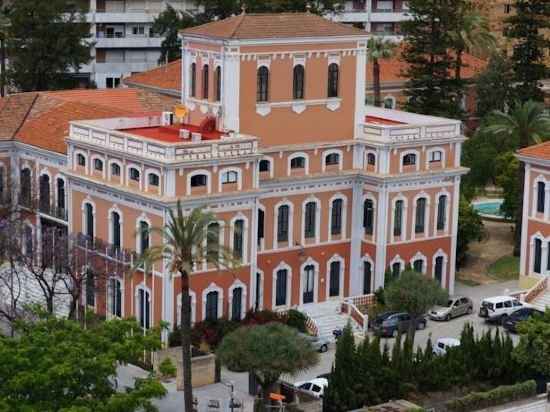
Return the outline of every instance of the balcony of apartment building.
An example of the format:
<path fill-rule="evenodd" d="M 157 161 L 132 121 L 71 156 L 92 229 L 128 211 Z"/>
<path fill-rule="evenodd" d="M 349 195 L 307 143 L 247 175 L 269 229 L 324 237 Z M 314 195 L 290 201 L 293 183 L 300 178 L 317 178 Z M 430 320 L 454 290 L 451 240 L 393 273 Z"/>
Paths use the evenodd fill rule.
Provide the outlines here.
<path fill-rule="evenodd" d="M 81 72 L 90 72 L 110 74 L 119 73 L 135 73 L 150 70 L 158 66 L 158 60 L 160 57 L 160 50 L 130 49 L 96 49 L 96 55 L 95 62 L 81 67 Z"/>
<path fill-rule="evenodd" d="M 333 19 L 337 21 L 342 21 L 347 23 L 384 22 L 399 22 L 408 19 L 407 13 L 408 9 L 408 2 L 403 0 L 355 0 L 345 2 L 342 10 L 334 15 Z"/>
<path fill-rule="evenodd" d="M 107 48 L 160 48 L 163 38 L 154 35 L 150 24 L 112 24 L 106 25 L 102 24 L 98 24 L 96 30 L 95 45 L 96 49 Z"/>
<path fill-rule="evenodd" d="M 167 3 L 178 10 L 185 10 L 192 13 L 197 10 L 194 1 L 168 1 L 136 0 L 97 0 L 95 9 L 92 8 L 88 14 L 89 19 L 88 21 L 96 23 L 115 23 L 119 22 L 136 23 L 152 23 L 157 15 L 165 9 Z"/>
<path fill-rule="evenodd" d="M 395 40 L 401 40 L 403 36 L 402 36 L 399 23 L 387 22 L 374 22 L 371 24 L 371 28 L 370 32 L 374 35 L 382 36 L 394 39 Z"/>

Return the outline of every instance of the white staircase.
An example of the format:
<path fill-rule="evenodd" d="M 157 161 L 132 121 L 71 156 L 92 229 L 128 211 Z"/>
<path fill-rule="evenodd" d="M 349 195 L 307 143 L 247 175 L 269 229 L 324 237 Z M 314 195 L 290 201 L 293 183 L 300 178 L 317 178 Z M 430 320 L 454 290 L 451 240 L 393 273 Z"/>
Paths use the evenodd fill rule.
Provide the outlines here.
<path fill-rule="evenodd" d="M 538 309 L 542 311 L 545 311 L 546 307 L 550 307 L 550 290 L 548 289 L 542 293 L 536 298 L 532 301 L 529 303 Z"/>
<path fill-rule="evenodd" d="M 343 302 L 339 300 L 333 300 L 324 302 L 304 305 L 299 307 L 299 310 L 307 314 L 310 318 L 314 320 L 317 326 L 319 332 L 319 336 L 334 341 L 333 330 L 340 328 L 344 328 L 350 319 L 353 328 L 356 329 L 355 323 L 346 313 L 340 313 L 340 308 Z"/>

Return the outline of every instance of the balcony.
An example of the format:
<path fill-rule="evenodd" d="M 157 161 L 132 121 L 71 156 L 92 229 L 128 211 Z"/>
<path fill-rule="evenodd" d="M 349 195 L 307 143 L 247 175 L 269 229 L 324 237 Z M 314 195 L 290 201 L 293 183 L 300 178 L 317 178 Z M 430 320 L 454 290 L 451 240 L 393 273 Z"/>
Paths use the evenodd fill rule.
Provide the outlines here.
<path fill-rule="evenodd" d="M 121 263 L 128 266 L 133 266 L 139 255 L 134 251 L 124 249 L 104 241 L 101 239 L 89 236 L 82 233 L 77 233 L 76 238 L 76 245 L 80 248 L 101 257 Z"/>
<path fill-rule="evenodd" d="M 114 73 L 131 73 L 147 71 L 158 67 L 158 61 L 150 62 L 133 62 L 123 61 L 121 62 L 116 62 L 94 63 L 83 65 L 80 68 L 79 73 L 103 73 L 111 75 Z"/>
<path fill-rule="evenodd" d="M 100 34 L 95 40 L 95 47 L 98 48 L 160 48 L 163 40 L 163 38 L 157 37 L 119 36 L 102 37 Z"/>
<path fill-rule="evenodd" d="M 50 217 L 67 222 L 68 220 L 68 211 L 66 208 L 62 208 L 57 206 L 47 204 L 39 201 L 39 210 L 40 214 L 44 217 Z"/>

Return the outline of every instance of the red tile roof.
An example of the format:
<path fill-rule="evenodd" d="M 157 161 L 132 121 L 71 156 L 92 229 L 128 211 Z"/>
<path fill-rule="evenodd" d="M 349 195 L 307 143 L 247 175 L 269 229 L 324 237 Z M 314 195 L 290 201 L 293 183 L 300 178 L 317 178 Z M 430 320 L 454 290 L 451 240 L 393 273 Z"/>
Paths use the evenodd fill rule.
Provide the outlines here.
<path fill-rule="evenodd" d="M 112 89 L 110 90 L 76 90 L 53 92 L 46 92 L 15 94 L 0 100 L 0 138 L 5 134 L 7 139 L 12 139 L 58 153 L 66 153 L 65 138 L 68 134 L 70 121 L 99 119 L 103 118 L 135 115 L 139 113 L 159 112 L 165 110 L 172 109 L 174 101 L 139 89 Z"/>
<path fill-rule="evenodd" d="M 134 85 L 146 87 L 154 89 L 161 89 L 158 91 L 173 91 L 180 94 L 181 88 L 181 60 L 177 60 L 154 69 L 132 75 L 123 79 L 124 84 L 131 86 Z"/>
<path fill-rule="evenodd" d="M 231 39 L 263 39 L 309 37 L 361 36 L 366 36 L 365 31 L 354 27 L 330 21 L 313 13 L 268 13 L 252 14 L 244 13 L 237 16 L 227 18 L 222 20 L 210 22 L 202 25 L 183 29 L 181 34 L 208 38 Z"/>
<path fill-rule="evenodd" d="M 519 154 L 523 156 L 530 157 L 537 159 L 544 160 L 550 160 L 550 141 L 527 147 L 518 151 Z"/>

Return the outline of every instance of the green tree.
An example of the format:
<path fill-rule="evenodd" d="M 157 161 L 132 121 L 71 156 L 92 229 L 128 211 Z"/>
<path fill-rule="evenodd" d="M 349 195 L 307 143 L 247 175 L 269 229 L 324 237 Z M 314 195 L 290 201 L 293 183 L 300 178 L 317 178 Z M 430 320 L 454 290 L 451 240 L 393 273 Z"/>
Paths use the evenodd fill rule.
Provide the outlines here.
<path fill-rule="evenodd" d="M 550 28 L 550 0 L 515 0 L 513 5 L 515 13 L 506 20 L 505 34 L 514 44 L 511 59 L 513 63 L 516 96 L 523 102 L 530 100 L 544 102 L 541 81 L 548 77 L 548 69 L 545 64 L 544 60 L 548 53 L 550 45 L 550 40 L 545 35 L 544 31 Z"/>
<path fill-rule="evenodd" d="M 49 412 L 72 410 L 85 412 L 138 411 L 155 411 L 150 399 L 163 397 L 166 391 L 159 382 L 151 378 L 137 381 L 135 387 L 124 392 L 117 392 L 115 382 L 118 363 L 134 362 L 142 357 L 144 352 L 160 348 L 160 330 L 144 332 L 134 320 L 116 320 L 101 322 L 84 330 L 74 321 L 58 319 L 41 313 L 35 321 L 18 323 L 15 338 L 0 337 L 0 411 L 3 403 L 10 412 L 40 411 Z"/>
<path fill-rule="evenodd" d="M 9 11 L 3 0 L 0 0 L 0 97 L 4 97 L 6 92 L 6 61 L 7 57 L 6 50 L 6 45 L 8 36 L 8 32 L 10 23 L 8 15 Z"/>
<path fill-rule="evenodd" d="M 402 75 L 407 78 L 405 95 L 409 98 L 405 109 L 417 113 L 458 118 L 462 117 L 461 100 L 465 81 L 457 79 L 451 74 L 455 63 L 451 51 L 455 45 L 451 33 L 456 28 L 457 8 L 455 0 L 410 0 L 409 5 L 409 13 L 412 18 L 408 21 L 402 23 L 402 30 L 406 40 L 402 56 L 408 67 Z"/>
<path fill-rule="evenodd" d="M 432 307 L 437 304 L 442 304 L 446 302 L 448 298 L 448 293 L 446 289 L 441 288 L 438 282 L 420 273 L 410 270 L 404 270 L 398 279 L 394 280 L 385 290 L 385 297 L 387 306 L 392 310 L 407 312 L 411 318 L 408 334 L 411 342 L 414 343 L 416 328 L 419 319 Z"/>
<path fill-rule="evenodd" d="M 159 59 L 159 64 L 167 63 L 175 60 L 181 57 L 181 42 L 178 36 L 179 30 L 196 25 L 198 22 L 194 17 L 183 12 L 175 9 L 169 4 L 166 9 L 155 18 L 152 28 L 154 32 L 164 38 L 161 44 L 161 55 Z"/>
<path fill-rule="evenodd" d="M 258 378 L 262 391 L 264 402 L 268 401 L 270 392 L 282 374 L 294 374 L 308 369 L 318 362 L 319 356 L 308 341 L 292 328 L 275 322 L 256 326 L 244 326 L 227 335 L 223 340 L 216 353 L 222 365 L 233 371 L 247 371 L 255 374 Z"/>
<path fill-rule="evenodd" d="M 81 65 L 87 63 L 90 59 L 90 32 L 89 25 L 85 23 L 84 15 L 64 0 L 37 1 L 33 0 L 19 0 L 12 3 L 9 16 L 11 23 L 8 30 L 9 42 L 8 46 L 10 63 L 8 73 L 9 80 L 15 87 L 22 91 L 54 90 L 74 86 L 67 73 L 72 70 L 78 71 Z"/>
<path fill-rule="evenodd" d="M 169 261 L 169 271 L 180 275 L 181 309 L 181 321 L 182 363 L 185 405 L 185 412 L 192 412 L 193 408 L 191 361 L 191 307 L 189 290 L 190 278 L 194 266 L 206 262 L 222 268 L 234 268 L 239 264 L 229 250 L 221 246 L 219 241 L 220 229 L 217 218 L 211 212 L 204 212 L 202 207 L 195 208 L 186 216 L 179 200 L 174 211 L 170 210 L 167 225 L 161 228 L 152 228 L 152 233 L 159 233 L 164 242 L 163 244 L 149 248 L 137 263 L 138 266 L 144 265 L 147 271 L 155 262 Z"/>
<path fill-rule="evenodd" d="M 393 56 L 396 45 L 395 43 L 389 40 L 385 40 L 380 37 L 376 36 L 370 38 L 368 41 L 368 58 L 372 61 L 373 67 L 373 78 L 374 100 L 374 105 L 378 107 L 382 106 L 380 75 L 380 67 L 379 60 L 384 59 L 388 59 Z"/>
<path fill-rule="evenodd" d="M 484 71 L 479 74 L 475 80 L 475 87 L 477 103 L 476 114 L 482 118 L 491 112 L 495 110 L 505 111 L 507 107 L 513 103 L 513 74 L 511 62 L 504 54 L 496 52 L 492 54 Z"/>
<path fill-rule="evenodd" d="M 459 211 L 457 235 L 456 258 L 457 267 L 460 267 L 463 263 L 466 257 L 469 243 L 473 241 L 479 241 L 482 239 L 484 232 L 483 223 L 480 216 L 474 209 L 466 198 L 465 199 L 462 195 L 459 202 Z"/>
<path fill-rule="evenodd" d="M 503 202 L 501 206 L 501 212 L 508 218 L 513 218 L 517 215 L 518 209 L 518 198 L 517 193 L 519 189 L 517 176 L 519 171 L 520 163 L 513 152 L 509 151 L 501 154 L 496 158 L 496 182 L 503 192 Z"/>
<path fill-rule="evenodd" d="M 519 343 L 514 350 L 513 356 L 525 370 L 531 371 L 544 376 L 550 376 L 550 310 L 546 310 L 544 316 L 540 317 L 536 316 L 522 322 L 518 326 L 518 331 L 520 338 Z"/>
<path fill-rule="evenodd" d="M 507 142 L 512 146 L 522 149 L 534 143 L 539 143 L 550 138 L 550 116 L 546 111 L 542 104 L 532 101 L 528 101 L 523 103 L 516 102 L 509 113 L 495 111 L 490 114 L 484 127 L 484 132 L 491 133 Z M 524 163 L 521 161 L 517 176 L 518 182 L 518 191 L 515 195 L 518 197 L 516 214 L 515 219 L 515 238 L 514 255 L 519 256 L 520 252 L 522 219 L 523 197 L 525 169 Z"/>

